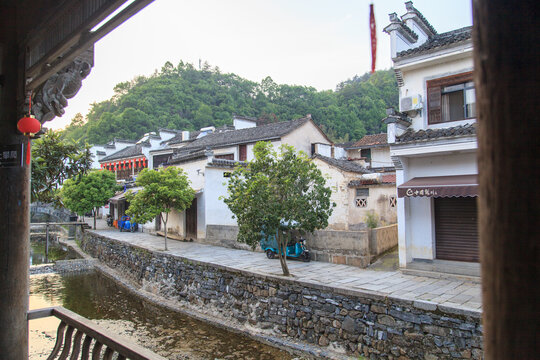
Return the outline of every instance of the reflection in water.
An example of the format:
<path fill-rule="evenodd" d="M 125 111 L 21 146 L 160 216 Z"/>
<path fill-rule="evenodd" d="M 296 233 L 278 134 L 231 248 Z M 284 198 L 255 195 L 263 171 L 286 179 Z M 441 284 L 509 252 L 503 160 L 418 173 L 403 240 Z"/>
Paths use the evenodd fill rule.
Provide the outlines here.
<path fill-rule="evenodd" d="M 229 332 L 194 319 L 145 302 L 122 288 L 112 281 L 96 273 L 73 275 L 44 275 L 32 276 L 30 280 L 30 309 L 60 305 L 85 317 L 93 320 L 117 334 L 130 336 L 135 341 L 170 359 L 291 359 L 291 354 L 260 343 L 244 336 Z M 42 359 L 36 347 L 45 346 L 50 351 L 54 344 L 56 328 L 59 322 L 55 317 L 30 321 L 30 351 L 33 359 Z"/>
<path fill-rule="evenodd" d="M 45 241 L 30 241 L 30 265 L 37 265 L 56 262 L 58 260 L 67 260 L 79 258 L 78 254 L 74 251 L 66 246 L 53 241 L 49 241 L 48 258 L 46 254 Z"/>

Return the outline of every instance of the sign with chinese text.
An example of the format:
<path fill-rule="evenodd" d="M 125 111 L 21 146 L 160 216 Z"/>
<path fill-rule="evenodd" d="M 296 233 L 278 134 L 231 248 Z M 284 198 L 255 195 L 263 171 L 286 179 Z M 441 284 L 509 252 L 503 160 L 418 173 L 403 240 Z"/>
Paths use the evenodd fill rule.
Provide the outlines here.
<path fill-rule="evenodd" d="M 0 145 L 0 168 L 7 167 L 18 167 L 23 166 L 23 159 L 22 154 L 23 144 L 14 144 L 12 145 Z"/>

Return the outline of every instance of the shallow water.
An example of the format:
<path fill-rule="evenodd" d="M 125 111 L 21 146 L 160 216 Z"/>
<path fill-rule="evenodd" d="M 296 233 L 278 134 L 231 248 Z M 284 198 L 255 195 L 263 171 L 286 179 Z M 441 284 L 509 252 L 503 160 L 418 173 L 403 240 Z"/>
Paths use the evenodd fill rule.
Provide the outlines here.
<path fill-rule="evenodd" d="M 165 309 L 146 302 L 130 293 L 109 279 L 97 273 L 87 273 L 75 275 L 63 275 L 53 274 L 32 276 L 30 280 L 30 309 L 60 305 L 85 317 L 94 320 L 100 325 L 117 334 L 123 335 L 140 344 L 170 359 L 293 359 L 289 353 L 263 344 L 244 336 L 215 327 L 203 322 Z M 30 347 L 31 359 L 46 359 L 42 348 L 52 350 L 59 321 L 55 317 L 30 321 Z"/>
<path fill-rule="evenodd" d="M 66 246 L 53 241 L 49 242 L 48 256 L 46 255 L 45 241 L 38 241 L 30 240 L 30 265 L 38 265 L 48 263 L 53 263 L 59 260 L 69 260 L 79 258 L 76 252 Z"/>

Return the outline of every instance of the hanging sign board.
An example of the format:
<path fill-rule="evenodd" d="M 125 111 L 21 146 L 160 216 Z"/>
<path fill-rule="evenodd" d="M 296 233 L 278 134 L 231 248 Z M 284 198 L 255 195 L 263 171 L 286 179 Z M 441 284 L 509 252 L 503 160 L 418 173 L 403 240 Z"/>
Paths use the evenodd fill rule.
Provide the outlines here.
<path fill-rule="evenodd" d="M 23 144 L 14 144 L 10 145 L 0 145 L 0 168 L 7 167 L 23 167 L 23 158 L 22 154 L 23 150 Z"/>

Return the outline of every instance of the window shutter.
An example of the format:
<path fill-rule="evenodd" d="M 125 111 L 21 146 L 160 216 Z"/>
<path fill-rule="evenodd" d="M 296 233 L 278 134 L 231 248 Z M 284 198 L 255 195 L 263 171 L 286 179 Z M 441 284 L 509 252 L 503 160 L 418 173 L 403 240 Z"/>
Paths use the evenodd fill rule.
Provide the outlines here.
<path fill-rule="evenodd" d="M 427 94 L 428 92 L 428 123 L 432 124 L 441 122 L 441 86 L 430 86 L 428 82 L 428 89 Z"/>
<path fill-rule="evenodd" d="M 246 161 L 247 159 L 247 146 L 245 145 L 239 145 L 239 161 Z"/>

